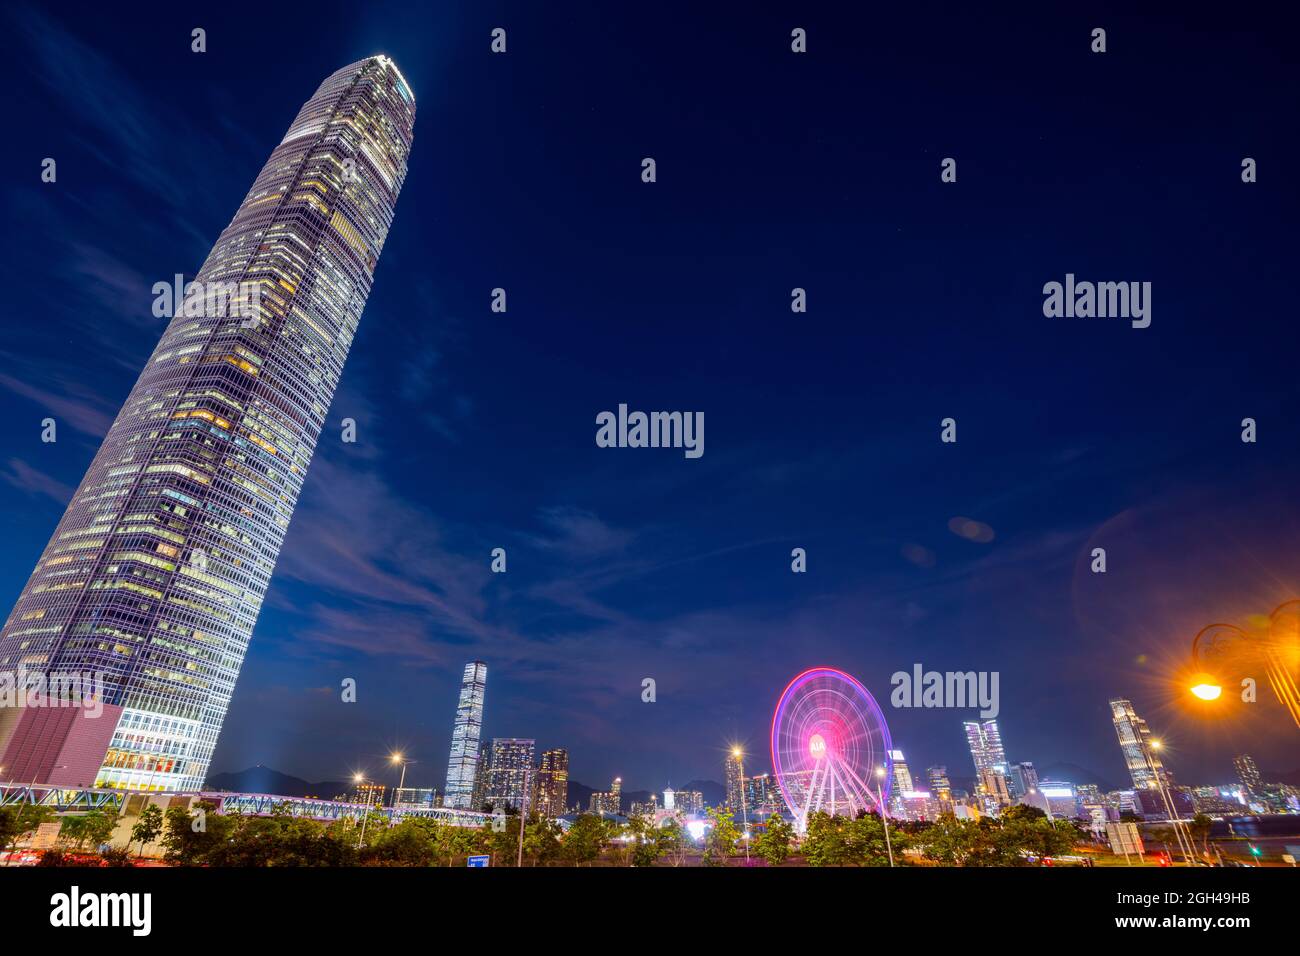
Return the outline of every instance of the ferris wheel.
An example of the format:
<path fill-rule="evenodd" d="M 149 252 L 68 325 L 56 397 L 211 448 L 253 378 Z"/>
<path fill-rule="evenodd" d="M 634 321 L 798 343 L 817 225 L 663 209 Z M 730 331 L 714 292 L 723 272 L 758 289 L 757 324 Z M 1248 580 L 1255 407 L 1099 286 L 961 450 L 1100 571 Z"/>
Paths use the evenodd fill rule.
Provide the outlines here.
<path fill-rule="evenodd" d="M 890 735 L 880 707 L 863 685 L 850 675 L 838 669 L 820 666 L 797 675 L 782 692 L 773 717 L 771 736 L 772 766 L 784 799 L 801 833 L 805 829 L 809 814 L 820 811 L 835 815 L 857 816 L 860 811 L 881 812 L 888 803 L 892 769 Z"/>

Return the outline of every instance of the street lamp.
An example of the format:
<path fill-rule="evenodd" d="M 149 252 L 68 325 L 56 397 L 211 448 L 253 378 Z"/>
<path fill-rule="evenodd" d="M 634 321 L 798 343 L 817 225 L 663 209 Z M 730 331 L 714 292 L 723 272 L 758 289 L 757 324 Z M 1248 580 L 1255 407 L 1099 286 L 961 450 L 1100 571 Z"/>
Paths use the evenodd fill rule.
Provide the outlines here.
<path fill-rule="evenodd" d="M 371 798 L 373 794 L 373 786 L 367 792 L 362 821 L 358 842 L 356 847 L 359 851 L 363 845 L 366 827 L 368 820 Z M 364 774 L 358 773 L 353 776 L 353 782 L 359 786 L 365 782 Z"/>
<path fill-rule="evenodd" d="M 876 767 L 878 806 L 880 812 L 885 836 L 890 867 L 894 867 L 894 859 L 892 855 L 892 847 L 889 835 L 887 816 L 887 812 L 883 800 L 883 782 L 886 772 L 883 767 Z"/>
<path fill-rule="evenodd" d="M 743 839 L 747 864 L 750 858 L 749 853 L 749 835 L 747 817 L 747 799 L 746 795 L 743 768 L 743 750 L 738 746 L 733 746 L 731 754 L 737 764 L 739 780 L 739 796 L 742 812 Z"/>
<path fill-rule="evenodd" d="M 396 809 L 397 792 L 404 789 L 404 782 L 407 765 L 418 761 L 407 759 L 402 752 L 395 752 L 389 757 L 391 764 L 401 764 L 401 775 L 398 788 L 394 791 L 392 803 L 392 807 Z"/>

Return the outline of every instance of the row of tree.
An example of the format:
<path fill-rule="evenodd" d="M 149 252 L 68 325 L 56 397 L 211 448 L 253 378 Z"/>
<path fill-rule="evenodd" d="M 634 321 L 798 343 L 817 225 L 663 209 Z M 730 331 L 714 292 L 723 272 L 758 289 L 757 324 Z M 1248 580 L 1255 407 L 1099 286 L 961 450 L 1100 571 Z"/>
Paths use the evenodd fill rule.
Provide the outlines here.
<path fill-rule="evenodd" d="M 465 829 L 425 818 L 409 818 L 393 825 L 377 812 L 366 821 L 365 840 L 356 821 L 322 822 L 293 816 L 285 806 L 264 817 L 218 814 L 214 805 L 201 803 L 191 810 L 148 805 L 134 823 L 126 850 L 105 851 L 108 863 L 126 863 L 129 852 L 142 853 L 145 846 L 159 841 L 169 862 L 181 865 L 236 866 L 463 866 L 468 856 L 486 853 L 494 866 L 514 866 L 520 861 L 519 816 L 508 816 L 502 828 Z M 1083 837 L 1071 823 L 1050 820 L 1032 807 L 1013 807 L 998 820 L 959 820 L 949 814 L 932 823 L 890 825 L 888 835 L 880 816 L 864 813 L 855 818 L 812 813 L 803 838 L 797 841 L 792 824 L 775 814 L 755 832 L 747 855 L 777 867 L 797 854 L 810 866 L 883 866 L 920 860 L 955 866 L 1020 866 L 1068 853 Z M 683 865 L 696 859 L 705 866 L 728 865 L 742 848 L 741 835 L 730 812 L 714 808 L 702 839 L 697 843 L 677 819 L 661 827 L 640 816 L 621 824 L 595 815 L 580 815 L 566 831 L 555 821 L 531 816 L 523 833 L 522 860 L 525 866 L 583 866 L 598 862 L 624 866 Z M 118 820 L 114 814 L 95 810 L 63 818 L 60 834 L 64 847 L 95 850 L 108 842 Z M 26 806 L 0 809 L 0 847 L 12 847 L 54 816 L 48 808 Z M 62 853 L 48 855 L 54 864 L 72 862 Z"/>

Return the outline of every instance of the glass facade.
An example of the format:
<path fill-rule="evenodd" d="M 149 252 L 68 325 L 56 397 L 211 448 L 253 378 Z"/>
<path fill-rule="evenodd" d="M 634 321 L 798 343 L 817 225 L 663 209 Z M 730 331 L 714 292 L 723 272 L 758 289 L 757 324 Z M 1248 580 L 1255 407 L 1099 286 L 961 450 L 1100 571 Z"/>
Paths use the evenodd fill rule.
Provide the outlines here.
<path fill-rule="evenodd" d="M 1135 787 L 1139 790 L 1158 787 L 1162 783 L 1169 783 L 1161 761 L 1151 745 L 1150 731 L 1145 721 L 1137 715 L 1130 701 L 1123 699 L 1110 700 L 1113 723 L 1126 764 Z"/>
<path fill-rule="evenodd" d="M 483 661 L 472 661 L 465 666 L 454 725 L 444 795 L 444 806 L 463 809 L 478 809 L 484 795 L 478 771 L 481 758 L 480 754 L 487 667 Z"/>
<path fill-rule="evenodd" d="M 413 94 L 393 61 L 378 55 L 350 65 L 327 78 L 298 114 L 197 274 L 193 288 L 235 284 L 242 292 L 222 310 L 189 298 L 177 309 L 81 482 L 0 635 L 0 668 L 102 673 L 107 713 L 117 721 L 95 783 L 115 787 L 188 790 L 201 788 L 281 546 L 363 310 L 407 170 L 415 113 Z"/>

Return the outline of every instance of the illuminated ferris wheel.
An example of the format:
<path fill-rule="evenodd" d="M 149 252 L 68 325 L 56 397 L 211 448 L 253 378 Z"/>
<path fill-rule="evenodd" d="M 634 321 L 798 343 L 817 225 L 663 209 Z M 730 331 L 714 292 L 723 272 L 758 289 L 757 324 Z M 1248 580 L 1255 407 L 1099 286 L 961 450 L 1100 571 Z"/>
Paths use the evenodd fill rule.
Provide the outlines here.
<path fill-rule="evenodd" d="M 835 815 L 857 816 L 860 811 L 875 811 L 881 805 L 887 806 L 892 773 L 890 736 L 881 709 L 869 692 L 852 676 L 835 668 L 819 667 L 798 674 L 783 691 L 772 719 L 771 746 L 773 769 L 785 801 L 801 833 L 810 814 L 819 811 Z"/>

